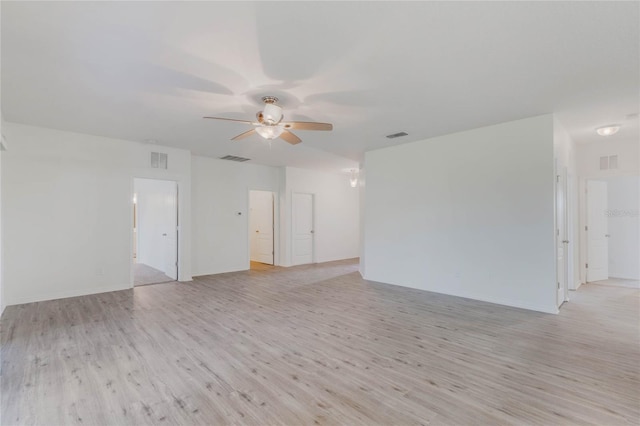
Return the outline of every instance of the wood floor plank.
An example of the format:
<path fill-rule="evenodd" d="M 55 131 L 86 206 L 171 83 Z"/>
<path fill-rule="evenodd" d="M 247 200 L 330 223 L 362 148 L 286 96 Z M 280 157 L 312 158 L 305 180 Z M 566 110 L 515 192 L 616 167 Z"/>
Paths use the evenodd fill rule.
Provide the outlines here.
<path fill-rule="evenodd" d="M 465 424 L 638 424 L 640 420 L 640 289 L 584 285 L 556 316 L 361 280 L 354 260 L 289 268 L 267 267 L 249 271 L 196 278 L 192 283 L 172 283 L 146 286 L 124 291 L 8 307 L 1 320 L 1 424 L 80 424 L 103 425 L 175 424 L 245 424 L 250 425 L 345 424 L 454 425 Z"/>

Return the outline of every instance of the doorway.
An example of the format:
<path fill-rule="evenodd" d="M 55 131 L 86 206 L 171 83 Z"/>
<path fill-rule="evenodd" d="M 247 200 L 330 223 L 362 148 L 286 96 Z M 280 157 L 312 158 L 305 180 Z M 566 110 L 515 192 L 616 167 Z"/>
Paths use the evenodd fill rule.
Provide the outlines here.
<path fill-rule="evenodd" d="M 134 205 L 133 212 L 134 216 L 133 245 L 133 270 L 134 286 L 153 284 L 176 281 L 178 277 L 178 192 L 177 181 L 135 178 L 134 183 Z"/>
<path fill-rule="evenodd" d="M 249 194 L 249 224 L 250 246 L 250 269 L 259 270 L 264 270 L 266 267 L 275 265 L 275 243 L 274 232 L 275 224 L 274 220 L 275 202 L 275 193 L 268 191 L 251 190 Z"/>
<path fill-rule="evenodd" d="M 640 203 L 640 176 L 619 176 L 586 181 L 586 224 L 584 229 L 585 251 L 585 282 L 606 285 L 640 288 L 640 238 L 640 213 L 638 207 Z"/>
<path fill-rule="evenodd" d="M 292 200 L 292 265 L 299 265 L 313 263 L 314 259 L 315 233 L 314 224 L 314 195 L 307 193 L 293 193 Z"/>

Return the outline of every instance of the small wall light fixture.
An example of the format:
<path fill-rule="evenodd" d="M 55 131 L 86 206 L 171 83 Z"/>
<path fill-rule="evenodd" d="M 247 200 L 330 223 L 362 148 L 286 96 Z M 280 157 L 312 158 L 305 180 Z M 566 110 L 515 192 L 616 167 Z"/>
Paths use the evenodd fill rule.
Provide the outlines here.
<path fill-rule="evenodd" d="M 358 183 L 358 175 L 356 169 L 351 169 L 350 174 L 351 172 L 350 181 L 350 186 L 353 188 L 357 187 Z"/>

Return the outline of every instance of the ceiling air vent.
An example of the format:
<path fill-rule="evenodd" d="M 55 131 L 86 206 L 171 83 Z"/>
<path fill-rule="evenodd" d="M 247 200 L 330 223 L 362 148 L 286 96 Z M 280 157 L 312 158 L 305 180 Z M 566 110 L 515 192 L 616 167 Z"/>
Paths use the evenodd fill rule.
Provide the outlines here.
<path fill-rule="evenodd" d="M 400 137 L 406 136 L 409 134 L 405 132 L 398 132 L 400 133 L 391 134 L 386 136 L 387 138 L 392 139 Z"/>
<path fill-rule="evenodd" d="M 243 162 L 251 160 L 248 158 L 240 157 L 231 155 L 227 155 L 223 157 L 219 157 L 221 158 L 219 159 L 232 161 L 239 162 Z"/>
<path fill-rule="evenodd" d="M 151 152 L 151 167 L 154 168 L 167 169 L 168 167 L 168 154 L 164 153 L 155 152 Z"/>

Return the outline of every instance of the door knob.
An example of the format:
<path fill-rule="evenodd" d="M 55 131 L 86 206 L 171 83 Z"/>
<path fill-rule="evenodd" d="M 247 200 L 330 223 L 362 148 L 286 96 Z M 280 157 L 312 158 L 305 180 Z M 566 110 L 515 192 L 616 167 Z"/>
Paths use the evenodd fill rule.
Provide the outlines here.
<path fill-rule="evenodd" d="M 569 242 L 569 240 L 563 240 L 562 242 L 566 244 L 570 243 Z"/>
<path fill-rule="evenodd" d="M 314 232 L 314 230 L 311 230 L 310 233 L 313 234 Z"/>
<path fill-rule="evenodd" d="M 254 231 L 257 233 L 259 233 L 259 230 Z"/>
<path fill-rule="evenodd" d="M 610 234 L 605 234 L 605 237 L 608 238 L 610 237 Z"/>
<path fill-rule="evenodd" d="M 161 235 L 165 237 L 168 235 L 165 233 L 164 233 Z"/>

